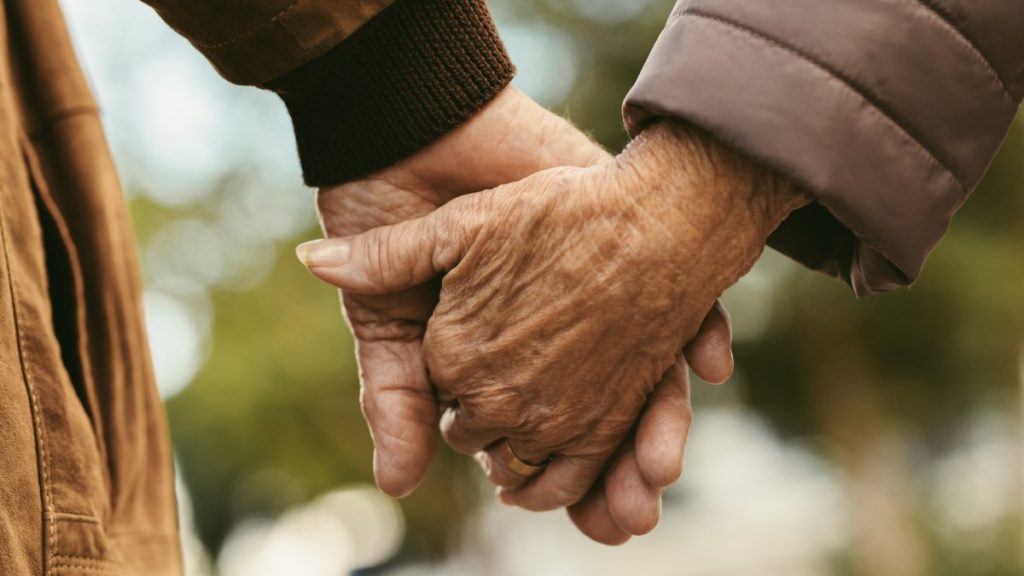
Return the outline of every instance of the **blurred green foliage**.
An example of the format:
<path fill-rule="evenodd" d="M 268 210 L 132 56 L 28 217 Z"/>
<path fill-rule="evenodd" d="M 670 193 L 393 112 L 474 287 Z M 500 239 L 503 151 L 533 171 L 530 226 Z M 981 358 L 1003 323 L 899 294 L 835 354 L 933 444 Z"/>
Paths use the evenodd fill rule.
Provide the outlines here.
<path fill-rule="evenodd" d="M 265 282 L 255 289 L 243 292 L 222 291 L 212 296 L 216 319 L 210 358 L 187 390 L 167 403 L 179 466 L 191 492 L 200 534 L 215 551 L 234 523 L 243 518 L 258 516 L 271 517 L 345 483 L 373 483 L 371 464 L 372 445 L 359 408 L 358 382 L 351 337 L 344 325 L 335 292 L 313 280 L 288 251 L 282 251 Z M 455 520 L 473 501 L 477 487 L 468 484 L 466 463 L 456 464 L 451 454 L 443 454 L 418 492 L 402 505 L 419 543 L 414 543 L 421 554 L 439 550 Z"/>

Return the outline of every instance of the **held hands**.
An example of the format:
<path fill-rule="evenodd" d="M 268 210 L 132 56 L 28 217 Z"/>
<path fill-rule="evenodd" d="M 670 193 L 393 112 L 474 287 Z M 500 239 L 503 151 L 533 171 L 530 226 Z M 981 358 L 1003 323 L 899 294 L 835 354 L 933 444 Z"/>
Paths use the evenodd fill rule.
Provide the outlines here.
<path fill-rule="evenodd" d="M 348 236 L 429 214 L 453 198 L 522 178 L 539 170 L 560 165 L 586 166 L 608 158 L 607 153 L 561 118 L 546 111 L 516 89 L 507 89 L 464 125 L 408 159 L 361 180 L 320 191 L 317 199 L 323 229 L 328 238 Z M 391 294 L 341 293 L 345 311 L 356 340 L 362 387 L 361 403 L 375 443 L 374 470 L 380 488 L 392 496 L 402 496 L 412 491 L 422 479 L 435 451 L 439 410 L 425 369 L 420 346 L 427 322 L 437 302 L 439 285 L 429 283 Z"/>
<path fill-rule="evenodd" d="M 375 467 L 382 489 L 396 495 L 412 490 L 424 472 L 433 447 L 437 410 L 422 357 L 445 405 L 444 435 L 458 450 L 476 452 L 507 500 L 537 510 L 577 503 L 570 512 L 584 533 L 611 544 L 650 529 L 656 523 L 660 489 L 677 477 L 689 418 L 688 385 L 677 352 L 696 332 L 716 296 L 752 262 L 783 206 L 751 197 L 757 187 L 750 181 L 728 185 L 737 198 L 726 205 L 702 206 L 696 188 L 709 182 L 725 185 L 726 177 L 682 169 L 677 152 L 705 154 L 676 129 L 656 130 L 618 162 L 605 161 L 592 169 L 557 169 L 484 194 L 460 199 L 431 214 L 449 198 L 554 165 L 590 165 L 605 156 L 574 130 L 512 93 L 500 109 L 490 109 L 431 149 L 369 180 L 321 192 L 320 203 L 328 236 L 344 236 L 431 212 L 426 218 L 352 238 L 304 248 L 306 262 L 317 275 L 347 290 L 344 303 L 357 338 L 364 382 L 364 407 L 377 447 Z M 687 354 L 702 377 L 722 380 L 730 370 L 727 321 L 716 312 Z M 508 437 L 516 453 L 527 459 L 556 455 L 542 475 L 525 486 L 485 449 Z M 439 306 L 427 329 L 424 350 L 420 343 L 439 288 L 429 280 L 447 269 Z M 496 137 L 513 124 L 538 128 L 533 137 L 516 131 L 514 139 Z M 622 443 L 656 385 L 633 442 Z M 601 482 L 594 482 L 616 449 L 619 453 Z M 544 122 L 520 122 L 524 113 Z M 487 149 L 503 152 L 480 157 Z M 735 220 L 736 227 L 715 225 Z"/>
<path fill-rule="evenodd" d="M 397 165 L 361 181 L 321 191 L 318 200 L 324 228 L 329 237 L 346 236 L 429 213 L 453 197 L 520 178 L 545 168 L 561 165 L 590 165 L 608 159 L 608 155 L 565 121 L 543 109 L 512 88 L 501 95 L 471 121 L 431 147 Z M 362 402 L 375 442 L 375 473 L 382 490 L 396 496 L 408 493 L 419 483 L 432 456 L 439 412 L 423 363 L 420 345 L 427 321 L 437 301 L 437 287 L 427 284 L 397 293 L 384 295 L 343 294 L 347 315 L 357 339 L 363 386 Z M 648 486 L 640 474 L 631 448 L 616 458 L 617 466 L 605 485 L 597 484 L 586 501 L 574 506 L 570 513 L 579 528 L 594 539 L 610 543 L 621 543 L 638 530 L 624 531 L 618 525 L 653 527 L 660 506 L 660 487 Z M 705 379 L 722 381 L 731 373 L 730 332 L 724 316 L 718 312 L 710 317 L 701 337 L 686 352 L 696 371 Z M 665 394 L 656 395 L 645 419 L 664 422 L 658 429 L 687 430 L 687 411 L 679 410 L 678 387 L 665 384 Z M 681 434 L 675 433 L 675 448 L 663 451 L 665 460 L 681 459 Z M 609 499 L 618 512 L 614 518 L 609 508 Z"/>

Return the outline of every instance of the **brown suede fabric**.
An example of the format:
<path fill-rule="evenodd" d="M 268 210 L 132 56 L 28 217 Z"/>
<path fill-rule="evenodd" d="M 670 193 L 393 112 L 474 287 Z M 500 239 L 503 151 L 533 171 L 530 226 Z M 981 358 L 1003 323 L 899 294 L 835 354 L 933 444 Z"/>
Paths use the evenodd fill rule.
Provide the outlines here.
<path fill-rule="evenodd" d="M 76 61 L 56 0 L 9 0 L 3 4 L 5 13 L 0 146 L 0 220 L 2 247 L 0 270 L 0 356 L 4 360 L 0 375 L 4 473 L 1 478 L 0 574 L 179 574 L 180 568 L 171 454 L 161 402 L 155 388 L 146 342 L 132 231 L 94 103 Z"/>
<path fill-rule="evenodd" d="M 634 133 L 657 117 L 680 117 L 700 126 L 730 145 L 786 175 L 816 196 L 819 205 L 805 209 L 785 224 L 772 243 L 783 252 L 849 282 L 858 294 L 869 294 L 907 285 L 918 276 L 928 254 L 945 232 L 951 218 L 982 177 L 1016 114 L 1024 81 L 1024 0 L 788 0 L 784 2 L 757 2 L 746 0 L 680 0 L 624 106 L 627 127 Z"/>

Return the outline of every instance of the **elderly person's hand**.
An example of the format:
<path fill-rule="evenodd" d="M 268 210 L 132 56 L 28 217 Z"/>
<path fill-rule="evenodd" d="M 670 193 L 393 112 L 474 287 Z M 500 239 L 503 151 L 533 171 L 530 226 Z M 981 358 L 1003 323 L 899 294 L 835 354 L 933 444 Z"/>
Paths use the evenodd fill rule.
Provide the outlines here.
<path fill-rule="evenodd" d="M 426 149 L 389 168 L 358 181 L 321 190 L 317 199 L 325 232 L 330 237 L 346 236 L 428 214 L 456 196 L 514 181 L 545 168 L 564 165 L 589 166 L 608 159 L 608 154 L 561 118 L 541 108 L 516 89 L 508 89 L 462 127 Z M 357 340 L 362 377 L 362 402 L 375 444 L 375 475 L 383 491 L 399 497 L 418 485 L 433 455 L 439 412 L 423 362 L 420 345 L 428 319 L 437 301 L 437 285 L 427 284 L 393 294 L 383 295 L 342 294 L 347 314 Z M 682 370 L 659 386 L 641 422 L 636 441 L 625 444 L 603 482 L 596 484 L 586 500 L 573 507 L 569 514 L 580 530 L 595 540 L 611 544 L 650 530 L 658 519 L 661 489 L 677 477 L 689 415 Z M 716 310 L 708 319 L 699 337 L 686 349 L 686 359 L 705 380 L 722 381 L 732 373 L 731 336 L 724 311 Z M 666 445 L 657 441 L 665 436 L 676 439 Z"/>
<path fill-rule="evenodd" d="M 343 289 L 365 297 L 398 293 L 418 287 L 445 273 L 438 306 L 429 322 L 422 350 L 430 377 L 446 407 L 441 430 L 449 445 L 468 454 L 487 451 L 487 467 L 493 470 L 505 465 L 495 454 L 505 439 L 519 459 L 550 462 L 539 476 L 522 486 L 509 485 L 502 499 L 529 509 L 544 510 L 574 504 L 585 495 L 634 424 L 655 386 L 677 362 L 679 352 L 696 334 L 717 296 L 746 272 L 762 251 L 767 236 L 792 210 L 808 201 L 781 180 L 698 134 L 670 122 L 648 128 L 620 158 L 587 168 L 561 168 L 542 172 L 512 185 L 455 199 L 428 216 L 351 237 L 306 244 L 299 255 L 315 275 Z M 395 441 L 422 442 L 420 432 L 395 436 Z M 418 392 L 427 403 L 425 375 L 410 373 L 401 376 L 425 379 Z M 399 409 L 393 416 L 396 425 L 413 411 Z M 415 341 L 417 334 L 386 335 Z M 512 478 L 515 474 L 503 472 L 491 475 Z"/>

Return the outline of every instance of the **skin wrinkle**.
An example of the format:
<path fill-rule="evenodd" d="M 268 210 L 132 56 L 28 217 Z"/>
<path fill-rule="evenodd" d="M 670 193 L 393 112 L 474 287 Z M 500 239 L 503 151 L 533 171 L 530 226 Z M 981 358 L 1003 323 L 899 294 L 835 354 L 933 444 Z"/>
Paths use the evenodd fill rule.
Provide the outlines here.
<path fill-rule="evenodd" d="M 545 353 L 571 350 L 570 330 L 524 313 L 509 316 L 496 313 L 490 304 L 519 309 L 538 303 L 527 290 L 503 290 L 499 278 L 543 280 L 544 271 L 556 272 L 558 256 L 536 259 L 547 264 L 534 268 L 514 258 L 495 258 L 475 248 L 484 242 L 510 253 L 525 246 L 523 230 L 514 227 L 524 213 L 536 213 L 538 227 L 560 215 L 571 216 L 573 207 L 588 206 L 582 199 L 595 195 L 585 188 L 571 188 L 573 206 L 567 206 L 568 194 L 548 198 L 539 188 L 511 197 L 505 189 L 457 198 L 436 212 L 431 211 L 453 197 L 524 177 L 544 164 L 587 165 L 610 157 L 567 124 L 533 104 L 514 105 L 516 122 L 531 128 L 512 137 L 500 135 L 510 126 L 508 113 L 486 111 L 434 146 L 369 179 L 370 184 L 355 183 L 320 192 L 324 228 L 329 237 L 347 236 L 370 228 L 406 220 L 390 207 L 400 198 L 414 198 L 430 216 L 414 226 L 429 233 L 428 266 L 417 266 L 416 274 L 452 269 L 428 291 L 415 288 L 384 296 L 345 293 L 343 298 L 356 339 L 366 402 L 375 434 L 394 434 L 403 438 L 401 455 L 386 441 L 378 443 L 375 470 L 379 483 L 390 495 L 403 495 L 416 486 L 431 457 L 441 403 L 489 415 L 491 420 L 472 420 L 473 430 L 449 429 L 450 435 L 479 434 L 469 438 L 477 445 L 497 433 L 508 436 L 536 425 L 531 419 L 560 420 L 552 415 L 566 413 L 511 388 L 525 389 L 531 382 L 507 377 L 502 370 L 502 346 L 506 339 L 533 339 L 532 346 L 520 346 L 517 352 L 531 367 L 534 381 L 543 381 Z M 541 235 L 528 242 L 533 256 L 574 251 L 582 255 L 572 272 L 592 279 L 587 285 L 574 285 L 570 273 L 546 299 L 549 308 L 569 313 L 599 315 L 605 307 L 599 301 L 576 307 L 563 302 L 560 294 L 613 292 L 630 286 L 613 287 L 616 271 L 602 265 L 603 246 L 615 246 L 615 240 L 594 243 L 562 240 Z M 615 399 L 598 373 L 623 363 L 626 353 L 593 354 L 579 362 L 556 368 L 585 373 L 593 391 Z M 591 449 L 579 433 L 560 441 L 581 459 L 562 461 L 562 469 L 579 469 L 599 464 L 618 447 Z M 409 280 L 396 266 L 415 262 L 400 252 L 355 248 L 352 257 L 395 258 L 386 268 Z M 440 387 L 431 392 L 428 377 L 438 380 L 461 375 L 473 378 L 455 382 L 479 393 L 479 397 L 458 396 Z M 595 498 L 597 508 L 579 528 L 590 535 L 602 524 L 614 527 L 605 499 Z M 632 421 L 622 414 L 595 423 L 593 435 L 603 438 L 630 428 Z M 565 229 L 578 239 L 585 238 L 608 223 L 581 219 Z M 377 206 L 355 214 L 333 208 L 349 199 Z M 392 242 L 412 241 L 419 232 L 377 236 Z M 474 270 L 491 275 L 494 283 L 466 281 Z M 401 415 L 424 409 L 412 425 L 394 421 Z M 437 302 L 437 287 L 446 295 L 428 324 L 431 301 Z M 591 335 L 596 346 L 610 335 L 607 330 L 595 330 Z M 563 494 L 583 494 L 589 486 L 577 484 Z M 439 357 L 428 374 L 422 358 Z M 395 333 L 410 337 L 406 343 L 387 339 Z M 603 219 L 602 211 L 590 207 L 585 213 Z M 495 399 L 509 409 L 489 411 Z M 467 366 L 456 365 L 473 356 L 478 362 Z M 566 430 L 573 421 L 555 423 Z M 384 366 L 389 362 L 396 364 L 397 372 Z M 425 325 L 422 339 L 413 337 Z M 577 323 L 573 330 L 585 329 L 585 323 Z M 494 149 L 497 142 L 509 150 Z M 504 323 L 511 316 L 517 323 Z"/>
<path fill-rule="evenodd" d="M 499 132 L 500 136 L 496 144 L 497 149 L 502 149 L 510 135 L 515 135 L 519 133 L 518 126 L 519 126 L 518 119 L 522 109 L 522 104 L 517 101 L 509 111 L 507 122 L 503 130 Z M 546 135 L 544 130 L 541 130 L 539 144 L 543 150 Z"/>
<path fill-rule="evenodd" d="M 414 321 L 401 321 L 387 317 L 385 312 L 370 312 L 362 307 L 353 307 L 353 311 L 345 314 L 351 330 L 358 343 L 367 344 L 386 344 L 390 342 L 403 343 L 417 343 L 421 337 L 423 328 Z M 362 352 L 357 345 L 357 352 Z"/>
<path fill-rule="evenodd" d="M 586 323 L 576 325 L 572 325 L 572 327 L 567 329 L 565 333 L 573 335 L 570 339 L 577 348 L 577 353 L 583 352 L 584 357 L 591 357 L 595 356 L 592 351 L 600 348 L 601 340 L 607 337 L 608 332 L 600 333 L 593 339 L 586 337 L 575 337 L 575 333 L 585 329 Z M 525 227 L 525 229 L 520 231 L 513 231 L 514 236 L 533 238 L 537 238 L 538 232 L 543 231 L 543 226 L 546 222 L 544 220 L 534 221 L 527 220 L 525 224 L 521 224 L 520 228 Z M 527 286 L 535 285 L 540 280 L 537 278 L 528 278 L 530 284 L 520 283 L 518 287 L 518 293 L 516 288 L 509 289 L 502 288 L 513 294 L 513 311 L 515 307 L 514 301 L 520 293 L 526 296 L 530 296 Z M 601 423 L 605 426 L 610 428 L 614 431 L 623 426 L 620 422 L 620 419 L 612 413 L 610 415 L 593 421 Z M 674 354 L 670 358 L 667 354 L 666 360 L 655 360 L 653 364 L 656 366 L 656 371 L 663 372 L 675 361 Z M 590 220 L 587 216 L 586 204 L 583 210 L 579 210 L 579 206 L 570 203 L 578 199 L 569 194 L 569 198 L 563 198 L 566 202 L 571 204 L 572 208 L 576 211 L 585 214 L 579 219 L 586 221 Z M 530 262 L 536 265 L 536 269 L 546 272 L 546 269 L 553 265 L 551 262 L 561 260 L 552 259 L 548 260 L 542 259 L 539 261 Z M 549 341 L 549 348 L 552 348 L 551 357 L 556 358 L 567 356 L 558 352 L 560 341 Z M 538 430 L 531 430 L 533 438 L 551 438 L 550 426 L 538 434 Z M 666 236 L 672 229 L 665 227 L 665 223 L 659 221 L 657 225 L 654 225 L 654 228 L 659 230 L 659 236 Z M 760 252 L 760 248 L 751 251 L 752 255 L 747 258 L 740 258 L 742 272 L 745 272 L 745 260 L 749 259 L 753 260 Z M 498 285 L 505 286 L 505 283 L 497 281 L 489 274 L 482 274 L 478 277 L 481 281 L 494 282 Z M 616 362 L 611 370 L 612 374 L 612 380 L 618 379 L 614 372 L 616 370 L 622 370 L 623 363 Z M 751 192 L 751 187 L 734 187 L 738 189 L 742 196 L 748 197 Z M 529 372 L 531 367 L 529 365 L 523 366 L 523 363 L 516 361 L 517 371 L 525 371 Z M 599 379 L 591 376 L 577 374 L 577 378 L 585 382 Z M 591 394 L 591 402 L 583 403 L 589 406 L 595 405 L 600 406 L 607 403 L 603 400 L 598 402 L 593 402 L 593 394 Z M 732 247 L 736 246 L 736 242 L 720 241 L 716 244 Z M 717 232 L 718 228 L 712 228 L 712 238 L 718 240 L 722 237 Z M 698 261 L 703 259 L 703 252 L 699 250 L 695 252 L 694 256 Z M 722 214 L 714 211 L 711 212 L 715 221 L 720 221 Z M 472 329 L 468 331 L 461 331 L 460 333 L 465 334 L 467 338 L 472 338 Z M 622 422 L 627 422 L 625 428 L 629 427 L 628 423 L 633 420 L 627 416 L 621 419 Z M 607 396 L 621 401 L 623 397 L 616 395 L 609 395 Z M 730 208 L 735 208 L 739 203 L 738 201 L 729 204 Z M 555 191 L 562 185 L 555 179 Z M 469 254 L 466 259 L 472 261 L 472 247 Z M 574 420 L 579 425 L 581 419 L 579 415 Z M 586 422 L 591 421 L 584 417 L 584 426 L 590 426 Z M 642 180 L 639 185 L 635 184 L 638 188 L 643 188 Z M 468 293 L 479 293 L 474 290 L 467 290 Z M 694 211 L 684 210 L 688 213 L 692 216 Z M 621 227 L 613 227 L 617 231 L 621 231 Z M 594 452 L 601 453 L 601 449 L 595 449 Z M 488 294 L 487 302 L 492 301 Z M 599 368 L 607 370 L 606 365 Z M 571 231 L 575 234 L 579 234 L 579 231 Z M 584 450 L 584 453 L 590 453 L 590 450 Z M 758 208 L 753 211 L 758 215 Z M 454 394 L 458 394 L 457 390 L 453 390 Z M 548 179 L 550 187 L 552 180 Z M 631 199 L 635 203 L 637 199 L 633 198 Z M 579 249 L 574 246 L 569 249 Z M 438 385 L 443 385 L 443 382 L 438 382 Z M 543 278 L 544 274 L 542 273 L 539 278 Z M 680 340 L 678 350 L 682 343 Z M 555 284 L 556 288 L 558 283 L 556 280 Z M 537 294 L 531 294 L 536 298 Z M 459 302 L 464 305 L 467 302 Z M 559 258 L 564 256 L 560 253 Z M 545 250 L 542 246 L 541 251 Z M 559 195 L 560 198 L 565 195 Z M 754 230 L 760 230 L 759 227 Z M 488 269 L 487 273 L 491 272 Z M 543 367 L 541 371 L 543 374 Z M 535 445 L 537 443 L 530 443 Z M 591 342 L 589 345 L 587 342 Z M 613 388 L 616 386 L 610 386 Z M 473 287 L 476 288 L 475 284 Z"/>
<path fill-rule="evenodd" d="M 388 381 L 397 381 L 402 380 L 399 378 L 391 378 L 387 379 L 383 379 L 383 383 L 380 383 L 375 386 L 375 390 L 380 393 L 397 393 L 418 395 L 424 398 L 434 398 L 434 394 L 424 390 L 410 390 L 395 384 L 389 384 Z"/>
<path fill-rule="evenodd" d="M 586 323 L 572 323 L 567 325 L 561 335 L 563 337 L 548 340 L 548 348 L 555 352 L 552 356 L 556 358 L 567 356 L 558 353 L 559 349 L 566 349 L 571 352 L 574 347 L 574 354 L 578 355 L 583 351 L 584 357 L 595 357 L 594 351 L 598 351 L 606 336 L 600 332 L 595 336 L 589 336 L 588 328 Z M 562 421 L 546 421 L 541 429 L 531 428 L 529 436 L 517 435 L 517 437 L 531 438 L 528 442 L 530 453 L 539 451 L 539 443 L 548 443 L 549 453 L 558 449 L 559 445 L 555 440 L 559 435 L 564 436 L 562 428 L 572 420 L 579 425 L 582 418 L 578 415 L 573 418 Z M 528 217 L 513 230 L 511 236 L 522 238 L 546 238 L 538 234 L 545 231 L 548 224 L 547 211 L 541 210 L 541 218 L 533 219 Z M 600 417 L 594 416 L 584 417 L 582 424 L 586 431 L 590 431 L 600 422 L 604 422 L 604 426 L 610 427 L 616 432 L 623 428 L 628 429 L 628 423 L 633 420 L 628 416 L 617 418 L 613 415 Z M 623 404 L 622 394 L 614 394 L 614 389 L 621 389 L 621 385 L 613 385 L 603 389 L 605 393 L 599 400 L 593 397 L 595 390 L 600 390 L 600 387 L 591 387 L 591 399 L 586 405 L 605 411 L 609 405 L 614 403 Z M 577 195 L 567 195 L 559 190 L 566 188 L 565 180 L 558 176 L 549 176 L 546 181 L 555 193 L 550 196 L 556 196 L 567 204 L 576 207 L 572 202 Z M 613 383 L 625 380 L 614 373 L 626 370 L 622 362 L 609 362 L 605 356 L 603 362 L 596 366 L 591 366 L 589 372 L 606 372 L 610 370 Z M 488 264 L 482 272 L 476 271 L 472 268 L 466 269 L 479 273 L 475 276 L 488 285 L 493 283 L 497 285 L 504 286 L 502 282 L 495 282 L 493 271 L 494 266 L 500 266 L 505 263 L 502 259 L 488 260 Z M 521 374 L 526 373 L 529 380 L 536 380 L 543 376 L 547 366 L 532 366 L 527 362 L 517 361 L 517 373 Z M 544 275 L 542 271 L 539 279 L 530 279 L 526 282 L 519 284 L 519 292 L 513 289 L 509 295 L 513 302 L 522 299 L 522 293 L 536 298 L 536 294 L 526 294 L 528 288 L 543 280 Z M 476 295 L 477 299 L 482 299 L 489 303 L 495 303 L 492 294 L 480 290 L 480 286 L 470 282 L 470 287 L 464 291 Z M 562 252 L 557 256 L 538 262 L 534 262 L 541 271 L 562 261 Z M 675 351 L 662 360 L 653 362 L 661 373 L 675 361 Z M 476 343 L 473 339 L 475 334 L 472 330 L 458 330 L 458 334 L 464 339 L 469 341 L 470 347 Z M 597 381 L 603 379 L 595 375 L 587 375 L 581 376 L 578 372 L 577 377 L 585 383 Z M 428 360 L 428 366 L 436 365 L 437 346 L 431 345 L 431 356 Z M 443 388 L 451 384 L 435 374 L 435 384 Z M 654 379 L 650 378 L 649 382 L 638 396 L 642 399 L 653 385 Z M 450 358 L 473 361 L 469 358 L 455 353 L 446 356 Z M 450 392 L 458 397 L 461 392 L 460 388 L 450 388 Z M 470 263 L 474 262 L 472 247 L 466 258 Z M 586 216 L 586 204 L 584 204 L 584 216 L 576 221 L 590 221 Z M 442 294 L 440 313 L 446 310 L 445 301 Z M 455 369 L 456 374 L 474 371 Z M 479 388 L 474 386 L 474 396 L 479 395 Z M 551 412 L 565 414 L 571 412 L 550 410 Z M 434 326 L 428 326 L 428 334 L 434 330 Z M 465 385 L 467 380 L 459 379 L 459 383 Z M 634 405 L 639 403 L 631 399 L 628 403 Z M 454 278 L 450 277 L 445 282 L 455 282 Z M 481 292 L 486 293 L 486 298 L 481 298 Z M 571 305 L 570 301 L 562 305 L 567 307 Z M 450 337 L 444 339 L 450 341 L 456 338 Z M 614 425 L 620 421 L 627 424 Z M 548 310 L 546 314 L 550 316 L 552 311 Z M 465 305 L 466 301 L 461 301 L 460 305 Z M 590 450 L 582 450 L 585 455 Z M 603 450 L 595 449 L 598 454 Z M 516 310 L 516 306 L 512 305 L 512 310 Z M 500 310 L 505 310 L 505 306 L 501 306 Z M 495 390 L 488 390 L 493 395 Z M 554 290 L 558 291 L 556 282 Z M 674 349 L 679 349 L 681 343 Z M 499 413 L 495 418 L 501 418 Z M 555 441 L 555 446 L 550 445 Z M 436 344 L 436 340 L 430 340 Z M 641 364 L 647 363 L 641 360 Z M 546 455 L 543 453 L 535 455 Z M 545 405 L 542 401 L 541 406 Z M 641 370 L 645 372 L 650 370 Z"/>
<path fill-rule="evenodd" d="M 523 337 L 519 336 L 520 341 L 533 342 L 544 342 L 550 340 L 550 337 L 538 336 L 533 337 L 527 336 Z M 470 307 L 468 311 L 463 311 L 460 316 L 471 317 L 476 314 L 476 307 Z M 543 333 L 545 332 L 543 323 L 538 326 L 539 330 L 525 330 L 524 333 L 530 333 L 538 331 Z M 481 342 L 476 342 L 478 346 Z M 527 375 L 525 379 L 529 379 Z"/>

